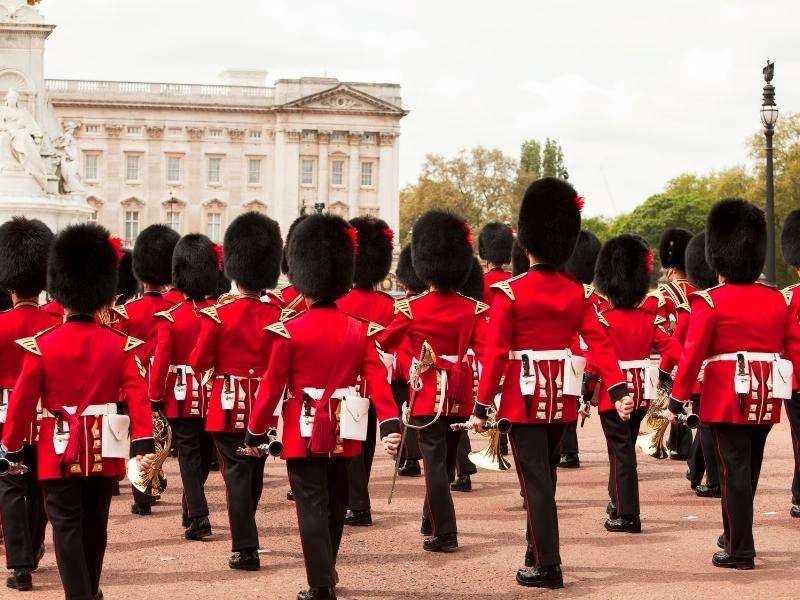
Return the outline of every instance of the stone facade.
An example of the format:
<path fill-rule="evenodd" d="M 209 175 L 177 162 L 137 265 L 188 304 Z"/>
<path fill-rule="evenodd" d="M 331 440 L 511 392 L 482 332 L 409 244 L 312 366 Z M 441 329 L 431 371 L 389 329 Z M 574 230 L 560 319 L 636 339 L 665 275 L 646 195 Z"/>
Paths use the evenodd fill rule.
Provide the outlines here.
<path fill-rule="evenodd" d="M 61 123 L 75 122 L 81 160 L 81 173 L 94 219 L 131 244 L 140 230 L 151 223 L 166 222 L 181 233 L 202 232 L 220 242 L 227 222 L 246 210 L 262 211 L 279 221 L 283 233 L 299 214 L 323 208 L 347 218 L 368 214 L 382 217 L 397 231 L 399 214 L 399 124 L 406 111 L 402 108 L 399 84 L 346 83 L 330 78 L 280 79 L 271 87 L 265 86 L 265 71 L 227 71 L 222 78 L 225 85 L 59 80 L 45 80 L 49 101 Z"/>

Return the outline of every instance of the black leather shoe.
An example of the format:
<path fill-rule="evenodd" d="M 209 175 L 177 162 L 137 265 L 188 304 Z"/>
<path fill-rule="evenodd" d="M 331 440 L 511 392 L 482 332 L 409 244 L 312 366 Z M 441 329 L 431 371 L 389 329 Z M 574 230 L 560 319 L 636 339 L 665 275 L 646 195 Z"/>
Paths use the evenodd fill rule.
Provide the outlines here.
<path fill-rule="evenodd" d="M 240 551 L 232 553 L 228 563 L 230 568 L 233 569 L 249 571 L 256 571 L 260 569 L 260 559 L 257 551 Z"/>
<path fill-rule="evenodd" d="M 421 477 L 421 470 L 419 460 L 414 459 L 412 460 L 410 459 L 405 461 L 403 465 L 398 469 L 398 475 L 408 477 Z"/>
<path fill-rule="evenodd" d="M 288 492 L 287 490 L 286 496 L 287 500 L 292 501 L 294 501 L 295 500 L 293 492 L 290 489 Z"/>
<path fill-rule="evenodd" d="M 423 550 L 431 552 L 450 552 L 454 551 L 458 548 L 457 535 L 456 533 L 449 533 L 449 534 L 427 537 L 423 540 Z"/>
<path fill-rule="evenodd" d="M 789 513 L 791 517 L 796 518 L 800 518 L 800 504 L 794 503 L 791 507 Z"/>
<path fill-rule="evenodd" d="M 104 600 L 104 595 L 102 591 L 102 589 L 98 589 L 94 596 L 94 600 Z"/>
<path fill-rule="evenodd" d="M 525 555 L 524 563 L 525 567 L 532 567 L 535 563 L 535 559 L 534 548 L 532 544 L 528 543 Z"/>
<path fill-rule="evenodd" d="M 561 455 L 558 466 L 561 468 L 580 468 L 580 461 L 578 453 L 566 453 Z"/>
<path fill-rule="evenodd" d="M 212 535 L 211 525 L 207 516 L 201 517 L 193 518 L 189 526 L 185 531 L 185 540 L 198 541 L 203 539 Z"/>
<path fill-rule="evenodd" d="M 717 498 L 721 498 L 721 490 L 720 485 L 716 484 L 706 485 L 708 484 L 701 484 L 696 487 L 695 491 L 696 495 L 700 497 Z"/>
<path fill-rule="evenodd" d="M 433 534 L 432 526 L 429 519 L 423 518 L 422 523 L 420 528 L 420 532 L 422 535 L 429 536 Z"/>
<path fill-rule="evenodd" d="M 682 461 L 686 461 L 688 458 L 688 454 L 683 454 L 673 450 L 669 450 L 669 457 L 671 460 Z"/>
<path fill-rule="evenodd" d="M 14 571 L 8 575 L 6 582 L 7 588 L 16 589 L 19 591 L 28 591 L 32 589 L 32 580 L 31 569 L 26 568 L 12 570 Z"/>
<path fill-rule="evenodd" d="M 607 515 L 611 519 L 617 519 L 618 517 L 616 507 L 613 501 L 610 500 L 607 505 L 606 510 Z"/>
<path fill-rule="evenodd" d="M 748 559 L 739 559 L 732 557 L 725 551 L 715 552 L 712 558 L 712 564 L 717 567 L 724 568 L 734 568 L 740 570 L 750 570 L 754 569 L 754 561 L 752 558 Z"/>
<path fill-rule="evenodd" d="M 472 490 L 471 480 L 469 475 L 464 475 L 456 478 L 456 479 L 450 486 L 451 491 L 463 492 L 471 492 Z"/>
<path fill-rule="evenodd" d="M 563 588 L 563 575 L 559 565 L 546 567 L 538 566 L 527 567 L 518 571 L 516 577 L 517 582 L 520 586 L 554 589 L 558 589 Z"/>
<path fill-rule="evenodd" d="M 152 514 L 151 503 L 141 503 L 135 502 L 131 504 L 131 514 L 134 514 L 142 516 L 147 516 Z"/>
<path fill-rule="evenodd" d="M 32 571 L 36 571 L 38 569 L 40 561 L 41 561 L 45 553 L 45 547 L 43 543 L 38 549 L 34 561 L 34 566 Z"/>
<path fill-rule="evenodd" d="M 192 520 L 190 519 L 186 513 L 182 513 L 182 527 L 184 528 L 188 528 L 191 524 Z"/>
<path fill-rule="evenodd" d="M 316 588 L 312 587 L 305 591 L 299 592 L 296 597 L 297 600 L 336 600 L 336 596 L 334 587 L 320 588 Z"/>
<path fill-rule="evenodd" d="M 717 538 L 716 546 L 720 548 L 720 549 L 725 550 L 727 549 L 727 539 L 724 533 Z"/>
<path fill-rule="evenodd" d="M 361 526 L 365 527 L 372 526 L 371 511 L 369 510 L 348 510 L 346 514 L 344 524 L 351 526 Z"/>
<path fill-rule="evenodd" d="M 610 532 L 641 533 L 641 524 L 639 516 L 627 517 L 610 518 L 605 521 L 605 529 Z"/>

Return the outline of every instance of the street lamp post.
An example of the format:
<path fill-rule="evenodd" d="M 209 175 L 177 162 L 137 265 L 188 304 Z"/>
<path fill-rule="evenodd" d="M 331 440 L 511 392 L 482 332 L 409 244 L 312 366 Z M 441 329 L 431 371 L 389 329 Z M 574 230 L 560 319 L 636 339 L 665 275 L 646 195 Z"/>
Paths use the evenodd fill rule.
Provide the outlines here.
<path fill-rule="evenodd" d="M 767 227 L 767 249 L 766 272 L 767 284 L 776 285 L 775 248 L 775 228 L 773 158 L 773 142 L 774 128 L 778 118 L 778 109 L 775 103 L 775 89 L 771 82 L 774 75 L 774 62 L 768 61 L 762 72 L 766 83 L 763 89 L 763 100 L 760 114 L 766 140 L 766 213 Z"/>

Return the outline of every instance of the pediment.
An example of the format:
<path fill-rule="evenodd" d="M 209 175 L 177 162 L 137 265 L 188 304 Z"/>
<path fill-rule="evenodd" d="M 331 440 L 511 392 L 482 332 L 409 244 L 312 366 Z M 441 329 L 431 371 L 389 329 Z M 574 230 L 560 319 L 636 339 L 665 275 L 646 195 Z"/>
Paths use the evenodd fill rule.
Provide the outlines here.
<path fill-rule="evenodd" d="M 312 110 L 328 112 L 381 113 L 402 116 L 408 113 L 402 109 L 377 97 L 358 90 L 345 84 L 341 84 L 332 88 L 290 102 L 280 107 L 280 109 L 293 110 Z"/>

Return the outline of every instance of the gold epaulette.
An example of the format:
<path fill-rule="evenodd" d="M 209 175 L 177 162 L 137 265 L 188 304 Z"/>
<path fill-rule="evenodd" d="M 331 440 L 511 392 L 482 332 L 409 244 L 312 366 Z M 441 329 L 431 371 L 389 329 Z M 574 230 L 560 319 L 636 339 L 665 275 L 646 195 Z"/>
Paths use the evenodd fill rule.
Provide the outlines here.
<path fill-rule="evenodd" d="M 698 290 L 691 295 L 696 296 L 701 298 L 712 308 L 714 308 L 714 303 L 712 298 L 707 290 Z"/>
<path fill-rule="evenodd" d="M 493 284 L 489 287 L 498 289 L 505 293 L 510 300 L 515 301 L 515 296 L 513 291 L 509 283 L 510 280 L 507 279 Z"/>
<path fill-rule="evenodd" d="M 649 292 L 647 296 L 653 297 L 657 299 L 657 307 L 659 308 L 663 307 L 666 303 L 663 293 L 659 290 L 654 290 Z"/>
<path fill-rule="evenodd" d="M 378 324 L 373 322 L 369 322 L 367 330 L 367 336 L 370 337 L 384 330 L 385 328 Z"/>
<path fill-rule="evenodd" d="M 40 350 L 36 341 L 36 336 L 32 337 L 28 337 L 15 340 L 17 344 L 26 350 L 38 356 L 42 355 Z"/>
<path fill-rule="evenodd" d="M 279 301 L 279 302 L 284 303 L 285 301 L 283 297 L 282 291 L 288 287 L 290 286 L 284 286 L 283 288 L 271 290 L 268 292 L 270 293 L 276 297 Z"/>
<path fill-rule="evenodd" d="M 228 304 L 236 300 L 238 297 L 237 295 L 230 292 L 227 292 L 219 296 L 216 303 L 218 305 L 223 305 Z"/>
<path fill-rule="evenodd" d="M 134 355 L 134 358 L 138 368 L 140 375 L 144 378 L 145 378 L 147 374 L 147 370 L 146 369 L 143 365 L 138 355 Z"/>
<path fill-rule="evenodd" d="M 287 339 L 291 338 L 290 334 L 281 320 L 263 328 L 267 331 L 278 334 L 278 335 Z"/>
<path fill-rule="evenodd" d="M 788 307 L 790 305 L 795 291 L 800 285 L 800 282 L 792 285 L 785 287 L 781 292 L 784 297 L 785 301 Z"/>
<path fill-rule="evenodd" d="M 126 342 L 124 347 L 124 351 L 127 352 L 131 350 L 140 346 L 144 345 L 145 342 L 136 338 L 131 336 L 126 336 Z"/>
<path fill-rule="evenodd" d="M 163 318 L 172 323 L 174 323 L 174 318 L 171 313 L 172 308 L 169 310 L 161 311 L 154 314 L 154 317 L 158 317 Z"/>
<path fill-rule="evenodd" d="M 596 313 L 598 317 L 599 322 L 603 325 L 607 327 L 610 327 L 610 325 L 608 321 L 607 321 L 602 313 L 598 311 L 596 311 Z"/>
<path fill-rule="evenodd" d="M 115 312 L 122 317 L 127 320 L 129 319 L 129 316 L 125 307 L 125 305 L 119 305 L 117 306 L 113 306 L 112 305 L 111 310 Z"/>
<path fill-rule="evenodd" d="M 413 319 L 412 311 L 410 305 L 409 299 L 402 299 L 395 302 L 394 309 L 394 313 L 396 314 L 399 312 L 404 314 L 408 319 Z"/>
<path fill-rule="evenodd" d="M 476 301 L 475 311 L 475 315 L 478 315 L 483 313 L 489 310 L 490 306 L 487 304 L 480 301 Z"/>
<path fill-rule="evenodd" d="M 205 315 L 209 317 L 218 324 L 222 324 L 217 311 L 216 306 L 210 306 L 200 310 L 200 313 Z"/>
<path fill-rule="evenodd" d="M 282 308 L 284 309 L 281 309 L 281 313 L 279 319 L 281 321 L 285 321 L 294 316 L 295 312 L 294 310 L 286 308 Z"/>
<path fill-rule="evenodd" d="M 666 322 L 665 318 L 659 315 L 656 315 L 654 321 L 654 325 L 658 326 L 661 325 Z"/>
<path fill-rule="evenodd" d="M 595 289 L 593 285 L 589 284 L 583 284 L 584 290 L 584 297 L 585 299 L 589 299 L 595 291 Z"/>

